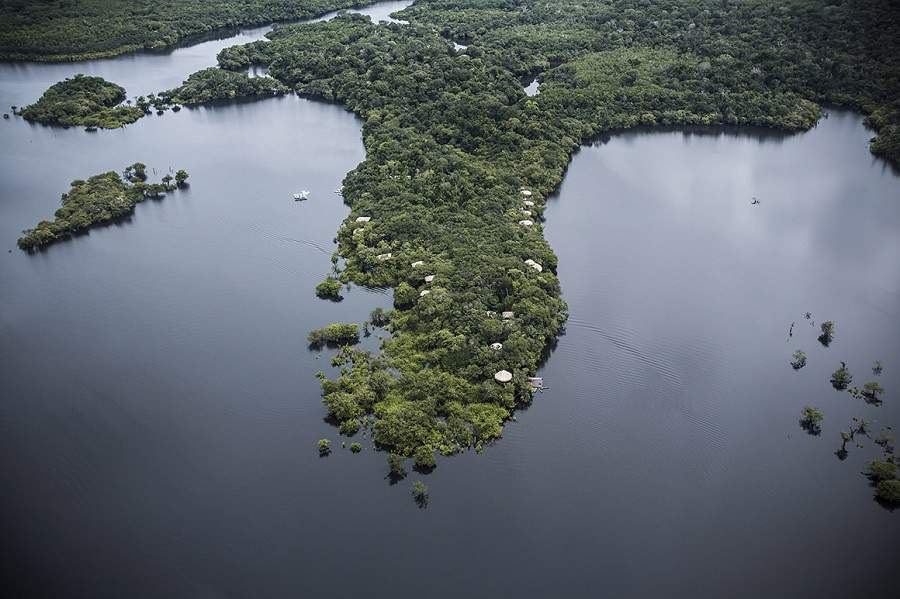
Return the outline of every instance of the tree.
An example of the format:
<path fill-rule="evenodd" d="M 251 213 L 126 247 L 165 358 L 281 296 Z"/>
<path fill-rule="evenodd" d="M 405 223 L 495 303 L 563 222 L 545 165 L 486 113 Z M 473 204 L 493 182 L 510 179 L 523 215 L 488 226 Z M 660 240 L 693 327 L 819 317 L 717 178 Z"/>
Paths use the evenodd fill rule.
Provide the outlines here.
<path fill-rule="evenodd" d="M 350 449 L 352 453 L 358 453 L 362 451 L 362 447 L 360 443 L 355 442 L 350 445 Z"/>
<path fill-rule="evenodd" d="M 178 187 L 184 187 L 189 176 L 188 172 L 183 169 L 179 169 L 175 175 L 175 182 Z"/>
<path fill-rule="evenodd" d="M 170 190 L 173 189 L 172 183 L 173 179 L 172 175 L 167 174 L 162 178 L 162 182 L 166 189 L 166 190 Z"/>
<path fill-rule="evenodd" d="M 824 417 L 822 411 L 810 406 L 805 406 L 801 411 L 800 425 L 808 434 L 818 436 L 821 432 L 821 423 Z"/>
<path fill-rule="evenodd" d="M 124 174 L 126 179 L 133 182 L 138 181 L 146 181 L 147 177 L 146 172 L 146 165 L 140 162 L 136 162 L 125 168 Z"/>
<path fill-rule="evenodd" d="M 339 301 L 343 299 L 343 297 L 340 293 L 342 286 L 339 280 L 332 277 L 328 277 L 316 286 L 316 295 L 321 298 L 326 299 L 330 299 L 334 301 Z"/>
<path fill-rule="evenodd" d="M 875 494 L 878 499 L 892 506 L 900 505 L 900 480 L 882 480 L 877 484 Z"/>
<path fill-rule="evenodd" d="M 863 387 L 863 395 L 867 403 L 874 404 L 880 404 L 881 400 L 878 396 L 884 393 L 883 387 L 877 382 L 866 382 Z"/>
<path fill-rule="evenodd" d="M 834 371 L 831 378 L 831 383 L 836 390 L 845 390 L 852 381 L 852 376 L 845 362 L 841 362 L 841 367 Z"/>
<path fill-rule="evenodd" d="M 818 339 L 823 346 L 828 347 L 833 340 L 834 332 L 834 321 L 824 321 L 820 326 L 822 332 Z"/>
<path fill-rule="evenodd" d="M 796 350 L 792 355 L 792 359 L 791 364 L 794 369 L 798 370 L 802 368 L 806 365 L 807 359 L 805 352 L 801 350 Z"/>
<path fill-rule="evenodd" d="M 388 454 L 389 476 L 392 480 L 399 480 L 405 477 L 407 473 L 405 467 L 407 458 L 401 455 L 393 453 Z"/>
<path fill-rule="evenodd" d="M 412 486 L 411 491 L 413 497 L 415 501 L 420 508 L 426 507 L 429 501 L 429 490 L 427 486 L 420 481 L 415 481 Z"/>
<path fill-rule="evenodd" d="M 318 442 L 318 448 L 319 454 L 322 458 L 327 455 L 331 452 L 330 444 L 330 440 L 326 439 L 320 439 Z"/>
<path fill-rule="evenodd" d="M 873 482 L 878 482 L 884 480 L 891 480 L 896 478 L 897 472 L 897 466 L 893 462 L 878 460 L 873 460 L 868 463 L 866 474 Z"/>
<path fill-rule="evenodd" d="M 436 467 L 436 462 L 433 450 L 430 447 L 422 445 L 416 449 L 413 456 L 414 464 L 415 468 L 418 470 L 427 472 Z"/>

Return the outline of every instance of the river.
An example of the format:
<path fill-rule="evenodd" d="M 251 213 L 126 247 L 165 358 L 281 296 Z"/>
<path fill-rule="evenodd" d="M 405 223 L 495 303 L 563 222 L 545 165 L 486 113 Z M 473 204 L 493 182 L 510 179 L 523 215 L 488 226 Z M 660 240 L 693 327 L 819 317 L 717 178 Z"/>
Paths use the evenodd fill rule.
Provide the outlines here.
<path fill-rule="evenodd" d="M 320 460 L 315 440 L 340 437 L 324 420 L 315 372 L 326 368 L 331 352 L 309 352 L 305 333 L 330 321 L 365 319 L 374 306 L 390 306 L 390 294 L 353 287 L 340 304 L 316 299 L 312 288 L 329 272 L 334 232 L 348 211 L 334 190 L 364 155 L 358 119 L 336 106 L 290 96 L 149 116 L 123 130 L 95 133 L 31 125 L 18 118 L 0 122 L 0 500 L 7 588 L 13 596 L 119 597 L 468 596 L 891 596 L 899 518 L 875 503 L 860 469 L 875 454 L 870 441 L 839 462 L 837 434 L 855 414 L 900 426 L 900 339 L 895 328 L 900 312 L 900 178 L 865 149 L 868 136 L 858 115 L 836 111 L 807 134 L 784 136 L 755 130 L 633 131 L 581 149 L 547 210 L 546 235 L 560 258 L 559 274 L 572 317 L 542 371 L 548 390 L 506 427 L 503 439 L 485 451 L 448 458 L 423 480 L 432 488 L 428 509 L 416 509 L 406 482 L 389 485 L 383 453 L 340 450 Z M 19 231 L 52 214 L 70 181 L 140 160 L 157 169 L 187 168 L 192 187 L 138 206 L 133 218 L 29 255 L 14 248 Z M 199 68 L 212 65 L 221 47 L 259 39 L 267 27 L 162 53 L 143 53 L 87 63 L 0 65 L 0 106 L 29 104 L 51 83 L 77 72 L 98 74 L 127 87 L 130 96 L 171 87 Z M 884 362 L 885 404 L 874 409 L 828 387 L 828 374 L 844 359 L 862 384 L 874 359 Z M 809 402 L 826 412 L 821 437 L 809 437 L 797 425 L 800 407 Z M 828 350 L 819 346 L 803 312 L 836 322 L 836 340 Z M 806 349 L 810 364 L 796 373 L 787 363 L 794 348 Z M 384 16 L 406 2 L 377 5 L 368 14 Z M 312 191 L 307 203 L 291 200 L 298 188 Z"/>

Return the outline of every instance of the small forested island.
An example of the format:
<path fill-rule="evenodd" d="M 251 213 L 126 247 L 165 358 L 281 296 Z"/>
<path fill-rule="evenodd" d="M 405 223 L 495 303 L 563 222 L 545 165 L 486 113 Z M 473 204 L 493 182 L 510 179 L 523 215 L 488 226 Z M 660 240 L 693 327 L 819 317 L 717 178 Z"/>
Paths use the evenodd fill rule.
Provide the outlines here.
<path fill-rule="evenodd" d="M 48 88 L 37 102 L 24 108 L 18 113 L 27 120 L 52 125 L 97 127 L 111 129 L 118 128 L 136 121 L 144 115 L 144 111 L 137 107 L 129 106 L 118 106 L 127 99 L 125 89 L 100 77 L 79 75 L 59 82 Z"/>
<path fill-rule="evenodd" d="M 41 221 L 35 228 L 24 231 L 17 243 L 21 249 L 31 251 L 50 244 L 96 225 L 108 222 L 131 214 L 139 202 L 185 186 L 189 175 L 185 170 L 178 170 L 174 175 L 165 175 L 160 183 L 147 183 L 146 166 L 142 163 L 135 163 L 125 168 L 123 175 L 112 171 L 93 176 L 86 180 L 72 181 L 70 191 L 62 195 L 62 207 L 57 210 L 52 221 Z"/>
<path fill-rule="evenodd" d="M 270 96 L 288 92 L 289 88 L 278 81 L 267 77 L 250 77 L 245 73 L 238 73 L 215 68 L 209 68 L 190 75 L 188 79 L 180 86 L 171 90 L 162 92 L 158 95 L 165 99 L 165 103 L 174 103 L 188 105 L 194 105 L 221 100 Z"/>
<path fill-rule="evenodd" d="M 163 49 L 187 38 L 226 28 L 253 25 L 262 25 L 277 21 L 311 18 L 329 11 L 372 4 L 375 0 L 210 0 L 196 1 L 174 0 L 53 0 L 38 2 L 27 0 L 10 0 L 0 4 L 0 60 L 71 61 L 108 57 L 144 49 Z"/>

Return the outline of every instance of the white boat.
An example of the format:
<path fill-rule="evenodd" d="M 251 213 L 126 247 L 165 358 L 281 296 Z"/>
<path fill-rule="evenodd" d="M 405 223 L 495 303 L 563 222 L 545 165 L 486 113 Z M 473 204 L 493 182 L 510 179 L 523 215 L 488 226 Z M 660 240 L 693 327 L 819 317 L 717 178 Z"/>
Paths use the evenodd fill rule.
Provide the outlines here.
<path fill-rule="evenodd" d="M 299 200 L 301 199 L 301 195 L 298 193 L 294 193 L 293 196 L 294 200 Z"/>
<path fill-rule="evenodd" d="M 303 190 L 298 193 L 294 194 L 294 199 L 297 200 L 307 200 L 310 194 L 310 191 L 306 190 Z"/>

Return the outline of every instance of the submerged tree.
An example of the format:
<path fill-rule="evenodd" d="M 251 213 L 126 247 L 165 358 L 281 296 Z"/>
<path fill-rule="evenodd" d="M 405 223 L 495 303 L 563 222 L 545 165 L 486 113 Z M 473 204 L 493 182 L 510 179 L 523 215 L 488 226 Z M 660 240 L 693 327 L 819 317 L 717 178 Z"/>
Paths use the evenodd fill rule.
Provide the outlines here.
<path fill-rule="evenodd" d="M 330 440 L 326 439 L 320 439 L 318 442 L 318 447 L 319 455 L 323 457 L 331 453 Z"/>
<path fill-rule="evenodd" d="M 406 466 L 407 457 L 394 453 L 390 453 L 388 456 L 389 473 L 388 475 L 393 483 L 402 479 L 407 475 Z"/>
<path fill-rule="evenodd" d="M 805 406 L 801 411 L 800 425 L 808 434 L 816 436 L 821 433 L 821 423 L 824 417 L 823 413 L 819 410 L 811 406 Z"/>
<path fill-rule="evenodd" d="M 900 505 L 900 480 L 884 480 L 877 483 L 875 494 L 878 499 L 893 507 Z"/>
<path fill-rule="evenodd" d="M 897 467 L 895 463 L 883 460 L 871 460 L 868 464 L 865 474 L 874 482 L 878 482 L 884 480 L 892 480 L 897 478 Z"/>
<path fill-rule="evenodd" d="M 321 298 L 326 299 L 330 299 L 334 301 L 339 301 L 343 299 L 343 297 L 340 293 L 342 286 L 340 281 L 332 277 L 328 277 L 316 286 L 316 295 Z"/>
<path fill-rule="evenodd" d="M 884 388 L 877 382 L 869 382 L 864 384 L 862 394 L 868 404 L 869 403 L 875 405 L 880 405 L 882 401 L 879 396 L 884 393 Z"/>
<path fill-rule="evenodd" d="M 836 390 L 845 390 L 852 381 L 852 376 L 844 361 L 841 362 L 841 367 L 834 371 L 831 378 L 831 383 Z"/>
<path fill-rule="evenodd" d="M 415 501 L 420 508 L 426 507 L 429 501 L 429 490 L 427 486 L 420 481 L 415 481 L 412 486 L 411 492 Z"/>
<path fill-rule="evenodd" d="M 820 324 L 821 333 L 818 339 L 821 344 L 826 347 L 830 345 L 833 340 L 834 334 L 834 321 L 826 321 Z"/>
<path fill-rule="evenodd" d="M 185 187 L 187 179 L 190 177 L 187 171 L 183 169 L 179 169 L 175 175 L 175 182 L 178 187 Z"/>
<path fill-rule="evenodd" d="M 791 365 L 794 370 L 798 370 L 802 368 L 806 365 L 807 361 L 807 357 L 805 353 L 801 350 L 797 350 L 792 354 L 792 358 Z"/>
<path fill-rule="evenodd" d="M 842 443 L 841 446 L 835 453 L 839 459 L 843 461 L 848 455 L 846 447 L 847 443 L 853 440 L 853 431 L 840 431 L 840 435 Z"/>

